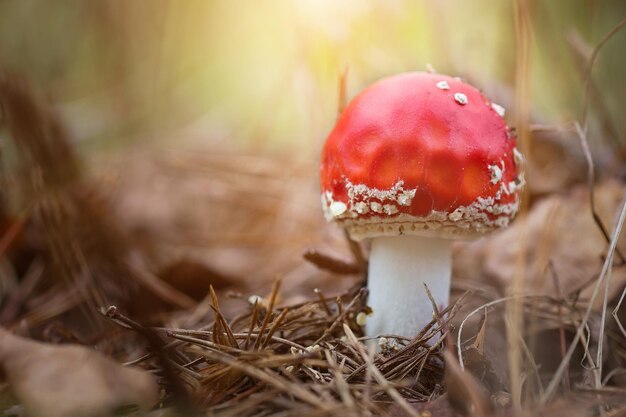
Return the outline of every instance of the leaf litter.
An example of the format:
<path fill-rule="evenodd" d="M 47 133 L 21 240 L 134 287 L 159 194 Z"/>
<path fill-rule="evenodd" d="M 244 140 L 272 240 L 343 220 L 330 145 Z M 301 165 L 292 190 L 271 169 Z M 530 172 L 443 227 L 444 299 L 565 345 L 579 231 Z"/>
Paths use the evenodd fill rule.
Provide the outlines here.
<path fill-rule="evenodd" d="M 529 164 L 553 180 L 529 177 L 531 204 L 527 214 L 506 231 L 473 243 L 458 245 L 454 262 L 455 301 L 412 341 L 392 335 L 366 339 L 356 317 L 368 311 L 364 287 L 367 248 L 346 240 L 343 233 L 324 227 L 316 205 L 315 163 L 279 167 L 271 156 L 248 155 L 222 144 L 203 152 L 181 150 L 146 156 L 142 149 L 115 162 L 101 178 L 87 175 L 57 117 L 21 78 L 4 71 L 0 77 L 1 123 L 16 150 L 15 166 L 2 170 L 1 229 L 0 252 L 3 256 L 0 317 L 4 336 L 0 364 L 6 383 L 0 392 L 34 415 L 72 415 L 82 400 L 94 415 L 132 403 L 123 415 L 139 415 L 157 402 L 152 375 L 160 385 L 158 404 L 150 415 L 409 415 L 413 416 L 452 415 L 619 415 L 626 411 L 626 349 L 623 300 L 626 276 L 620 253 L 626 252 L 616 217 L 624 200 L 625 184 L 615 179 L 585 180 L 585 163 L 593 162 L 588 149 L 576 150 L 560 136 L 577 133 L 585 147 L 586 130 L 539 128 L 531 132 L 534 142 Z M 507 318 L 502 309 L 521 251 L 525 251 L 523 295 L 516 295 L 527 324 L 515 341 L 506 341 Z M 521 371 L 516 385 L 524 408 L 515 409 L 509 384 L 507 350 L 510 343 L 519 344 Z M 71 366 L 85 355 L 90 358 L 81 373 L 73 373 Z M 68 391 L 53 397 L 60 374 Z M 521 247 L 516 237 L 523 228 L 529 246 Z M 76 395 L 84 385 L 93 389 L 93 397 Z M 204 191 L 210 194 L 199 204 L 188 204 Z M 9 401 L 5 408 L 11 414 L 16 406 Z M 40 343 L 10 335 L 19 333 Z M 437 344 L 427 342 L 440 333 Z"/>
<path fill-rule="evenodd" d="M 122 366 L 91 349 L 76 345 L 59 345 L 37 342 L 13 335 L 4 329 L 0 329 L 0 365 L 11 387 L 23 405 L 27 415 L 38 417 L 73 417 L 107 415 L 130 404 L 145 411 L 154 407 L 159 401 L 159 389 L 156 378 L 150 374 L 141 370 Z"/>

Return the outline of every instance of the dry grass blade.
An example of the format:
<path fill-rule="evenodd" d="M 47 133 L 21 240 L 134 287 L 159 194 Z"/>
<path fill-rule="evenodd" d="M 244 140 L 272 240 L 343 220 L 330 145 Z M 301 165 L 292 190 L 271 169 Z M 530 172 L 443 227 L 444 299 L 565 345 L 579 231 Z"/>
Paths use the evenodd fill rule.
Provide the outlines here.
<path fill-rule="evenodd" d="M 317 296 L 320 302 L 321 307 L 322 306 L 328 317 L 332 317 L 332 313 L 321 290 L 315 287 L 314 292 Z"/>
<path fill-rule="evenodd" d="M 623 324 L 618 315 L 619 311 L 621 308 L 623 304 L 626 297 L 626 289 L 625 287 L 621 294 L 617 304 L 612 312 L 612 315 L 614 318 L 622 335 L 626 338 L 626 329 Z"/>
<path fill-rule="evenodd" d="M 595 387 L 599 390 L 602 386 L 602 375 L 604 363 L 603 358 L 606 323 L 608 304 L 608 294 L 612 276 L 612 267 L 607 270 L 604 288 L 604 294 L 602 302 L 602 306 L 597 348 L 596 361 L 597 367 L 594 371 L 595 383 Z M 613 254 L 611 254 L 609 259 L 606 260 L 611 263 L 613 263 Z"/>
<path fill-rule="evenodd" d="M 559 329 L 559 342 L 561 353 L 561 359 L 562 361 L 566 354 L 566 340 L 564 324 L 564 318 L 562 308 L 560 304 L 557 306 L 557 310 Z M 551 277 L 552 277 L 556 293 L 559 300 L 563 300 L 563 295 L 559 281 L 558 276 L 554 268 L 553 261 L 548 264 Z M 569 370 L 567 367 L 564 372 L 564 387 L 566 391 L 570 391 L 570 383 Z"/>
<path fill-rule="evenodd" d="M 166 335 L 172 338 L 182 341 L 194 344 L 210 350 L 217 351 L 222 351 L 232 353 L 243 353 L 238 349 L 229 347 L 224 345 L 200 338 L 191 336 L 191 335 L 182 334 L 177 331 L 167 331 Z"/>
<path fill-rule="evenodd" d="M 251 317 L 250 315 L 250 320 L 249 327 L 246 339 L 245 340 L 244 346 L 244 350 L 247 350 L 250 342 L 253 330 L 255 327 L 258 320 L 259 311 L 258 300 L 255 300 L 254 304 L 253 305 L 253 311 Z"/>
<path fill-rule="evenodd" d="M 578 343 L 583 337 L 583 330 L 589 319 L 593 305 L 599 293 L 599 289 L 612 265 L 612 260 L 617 244 L 621 232 L 626 218 L 626 199 L 622 205 L 619 218 L 614 230 L 611 241 L 603 267 L 594 287 L 592 295 L 590 299 L 581 323 L 578 327 L 574 338 L 565 356 L 554 374 L 540 401 L 543 405 L 552 397 L 560 381 L 566 367 L 568 366 L 575 349 Z"/>
<path fill-rule="evenodd" d="M 213 329 L 214 342 L 237 348 L 239 347 L 237 341 L 233 335 L 233 333 L 220 311 L 218 298 L 214 290 L 212 284 L 210 287 L 210 295 L 212 302 L 211 308 L 214 312 L 215 318 Z M 225 335 L 226 339 L 222 339 Z"/>
<path fill-rule="evenodd" d="M 369 370 L 374 378 L 381 387 L 409 416 L 416 417 L 420 417 L 419 413 L 415 410 L 385 378 L 380 371 L 375 365 L 371 357 L 364 349 L 362 344 L 358 340 L 350 328 L 344 324 L 343 328 L 346 335 L 353 345 L 359 352 L 362 358 L 366 363 Z"/>
<path fill-rule="evenodd" d="M 248 313 L 230 322 L 233 337 L 242 348 L 234 348 L 228 337 L 215 338 L 212 330 L 189 330 L 173 328 L 151 328 L 152 332 L 167 335 L 179 343 L 163 345 L 159 351 L 172 351 L 171 365 L 189 387 L 193 387 L 201 403 L 209 407 L 209 411 L 218 415 L 231 415 L 227 403 L 243 413 L 261 415 L 287 413 L 310 416 L 351 415 L 385 415 L 385 405 L 391 400 L 409 409 L 408 400 L 424 401 L 436 395 L 443 378 L 443 361 L 440 354 L 441 344 L 426 346 L 426 341 L 448 324 L 435 320 L 414 340 L 405 345 L 405 340 L 398 340 L 395 348 L 388 349 L 374 358 L 366 354 L 353 332 L 361 330 L 354 318 L 358 312 L 363 311 L 366 291 L 362 289 L 344 296 L 346 305 L 340 298 L 337 306 L 325 305 L 326 297 L 275 310 L 264 326 L 258 324 L 258 299 Z M 115 315 L 114 321 L 128 329 L 139 330 L 137 325 L 120 315 Z M 341 327 L 350 329 L 350 339 L 347 343 L 338 337 Z M 277 297 L 277 283 L 264 313 L 268 317 L 272 303 Z M 456 304 L 445 309 L 440 316 L 448 318 L 456 311 Z M 216 323 L 220 323 L 218 331 L 225 332 L 217 309 L 214 323 L 205 327 L 209 329 Z"/>
<path fill-rule="evenodd" d="M 269 330 L 267 335 L 261 345 L 261 349 L 264 349 L 272 338 L 275 333 L 280 327 L 288 313 L 290 309 L 284 308 L 279 314 L 273 322 L 271 327 Z"/>
<path fill-rule="evenodd" d="M 259 333 L 262 334 L 265 330 L 271 318 L 281 284 L 281 279 L 277 278 L 274 282 L 272 288 L 266 313 L 261 326 Z M 259 337 L 255 342 L 254 349 L 258 349 L 261 343 L 261 339 Z"/>
<path fill-rule="evenodd" d="M 546 298 L 541 296 L 523 295 L 515 295 L 517 296 L 504 297 L 481 305 L 476 308 L 469 313 L 462 321 L 459 327 L 457 338 L 457 354 L 460 366 L 463 371 L 465 368 L 463 357 L 463 343 L 462 336 L 465 325 L 469 320 L 472 317 L 479 312 L 484 310 L 490 307 L 515 299 L 521 299 L 537 297 L 538 298 Z"/>
<path fill-rule="evenodd" d="M 581 146 L 587 162 L 588 170 L 587 179 L 588 177 L 589 198 L 591 213 L 594 221 L 605 238 L 608 244 L 611 240 L 608 232 L 596 210 L 594 193 L 595 187 L 595 171 L 593 159 L 589 147 L 585 131 L 578 122 L 575 122 L 575 129 L 579 137 L 581 144 Z M 622 264 L 626 263 L 626 260 L 619 249 L 620 248 L 616 248 L 616 252 Z"/>
<path fill-rule="evenodd" d="M 531 100 L 531 92 L 532 88 L 531 79 L 531 63 L 533 39 L 530 5 L 528 0 L 516 0 L 514 17 L 516 46 L 515 85 L 515 110 L 514 121 L 518 138 L 518 144 L 523 154 L 530 155 L 532 150 L 530 130 Z M 513 406 L 516 411 L 521 411 L 521 354 L 518 344 L 513 341 L 519 337 L 519 331 L 524 327 L 524 318 L 522 314 L 521 299 L 513 298 L 507 305 L 506 313 L 514 326 L 507 327 L 509 380 Z M 527 235 L 523 228 L 518 238 L 521 249 L 517 253 L 517 267 L 514 275 L 513 284 L 510 290 L 513 295 L 522 293 L 525 275 Z M 518 218 L 524 218 L 528 210 L 528 192 L 522 194 Z"/>
<path fill-rule="evenodd" d="M 337 386 L 337 390 L 343 402 L 349 410 L 353 410 L 355 407 L 355 402 L 353 397 L 350 392 L 350 389 L 348 384 L 345 380 L 342 373 L 332 355 L 329 350 L 325 350 L 324 352 L 326 359 L 329 364 L 333 374 L 334 378 L 334 382 Z"/>
<path fill-rule="evenodd" d="M 326 403 L 321 401 L 314 393 L 282 377 L 276 373 L 268 370 L 263 371 L 250 365 L 240 362 L 235 358 L 221 352 L 213 352 L 207 351 L 202 354 L 208 359 L 225 364 L 234 369 L 241 371 L 254 378 L 278 388 L 278 389 L 322 410 L 329 411 L 336 407 L 332 402 L 330 406 Z"/>
<path fill-rule="evenodd" d="M 215 315 L 215 320 L 213 328 L 213 335 L 215 339 L 216 343 L 232 347 L 237 348 L 239 347 L 237 342 L 230 327 L 219 310 L 219 308 L 217 308 L 213 305 L 210 306 L 213 311 Z"/>
<path fill-rule="evenodd" d="M 436 321 L 439 322 L 441 321 L 441 312 L 439 311 L 439 307 L 436 302 L 427 284 L 423 282 L 423 286 L 430 302 L 432 307 L 432 313 Z"/>
<path fill-rule="evenodd" d="M 347 314 L 358 302 L 363 300 L 367 293 L 367 289 L 363 288 L 357 293 L 344 311 L 340 313 L 330 327 L 325 330 L 324 333 L 312 344 L 316 345 L 320 343 L 333 333 L 332 332 L 340 325 L 343 324 Z"/>
<path fill-rule="evenodd" d="M 606 98 L 602 93 L 599 87 L 592 77 L 588 77 L 589 71 L 589 64 L 593 49 L 576 29 L 570 29 L 567 33 L 565 37 L 572 51 L 577 67 L 578 72 L 583 83 L 589 82 L 589 93 L 588 97 L 590 101 L 597 110 L 597 115 L 600 129 L 603 138 L 611 139 L 612 144 L 618 151 L 621 147 L 620 132 L 612 118 Z"/>

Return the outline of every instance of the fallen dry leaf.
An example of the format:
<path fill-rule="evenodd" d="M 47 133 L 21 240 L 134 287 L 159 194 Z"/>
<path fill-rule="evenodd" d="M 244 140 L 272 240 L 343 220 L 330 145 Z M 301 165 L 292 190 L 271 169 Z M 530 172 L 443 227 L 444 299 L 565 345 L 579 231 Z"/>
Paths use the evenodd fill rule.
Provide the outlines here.
<path fill-rule="evenodd" d="M 487 389 L 482 385 L 469 373 L 464 371 L 460 366 L 454 355 L 447 351 L 443 351 L 446 366 L 445 371 L 445 379 L 449 403 L 456 412 L 464 416 L 488 416 L 492 414 L 494 410 Z"/>
<path fill-rule="evenodd" d="M 118 408 L 129 405 L 135 405 L 148 410 L 158 402 L 159 387 L 154 377 L 143 370 L 124 367 L 87 348 L 77 345 L 52 345 L 30 340 L 16 336 L 0 327 L 0 367 L 13 391 L 30 417 L 78 417 L 107 415 Z"/>
<path fill-rule="evenodd" d="M 490 395 L 494 395 L 504 390 L 504 385 L 495 371 L 493 365 L 488 357 L 487 357 L 475 347 L 471 346 L 464 350 L 463 355 L 465 364 L 465 368 L 483 387 L 487 389 Z"/>
<path fill-rule="evenodd" d="M 549 265 L 551 261 L 561 290 L 564 296 L 579 288 L 594 277 L 601 269 L 602 257 L 606 252 L 608 245 L 594 221 L 590 212 L 587 187 L 582 185 L 574 188 L 567 195 L 552 195 L 534 204 L 525 218 L 519 218 L 507 229 L 474 242 L 459 244 L 455 253 L 454 278 L 487 282 L 504 291 L 513 281 L 518 263 L 518 252 L 525 246 L 524 280 L 525 290 L 529 293 L 557 296 Z M 607 181 L 595 187 L 596 209 L 606 228 L 611 231 L 624 194 L 625 187 L 617 181 Z M 615 267 L 609 291 L 609 300 L 620 294 L 626 283 L 626 267 Z M 591 295 L 593 285 L 587 285 L 580 295 L 587 299 Z M 626 246 L 626 238 L 623 233 L 618 246 L 624 254 Z"/>
<path fill-rule="evenodd" d="M 570 128 L 558 129 L 535 126 L 532 133 L 533 137 L 531 150 L 526 155 L 526 173 L 529 193 L 533 197 L 556 193 L 568 188 L 577 183 L 585 183 L 587 171 L 584 154 L 576 136 L 576 132 Z M 600 168 L 610 164 L 610 155 L 600 154 L 594 154 L 594 159 Z"/>
<path fill-rule="evenodd" d="M 238 278 L 229 276 L 213 268 L 204 262 L 191 258 L 183 257 L 167 265 L 157 273 L 157 276 L 174 288 L 193 299 L 200 302 L 208 293 L 211 286 L 218 291 L 235 285 L 239 279 Z"/>
<path fill-rule="evenodd" d="M 302 260 L 302 252 L 308 247 L 318 248 L 338 259 L 351 260 L 351 254 L 341 229 L 326 223 L 321 210 L 316 172 L 319 168 L 316 160 L 291 157 L 277 158 L 262 152 L 254 155 L 244 155 L 226 146 L 188 146 L 162 152 L 137 149 L 101 162 L 105 166 L 100 173 L 100 186 L 115 206 L 115 214 L 149 260 L 146 264 L 154 271 L 162 271 L 180 259 L 190 258 L 209 266 L 224 276 L 236 278 L 237 292 L 260 294 L 268 292 L 276 275 L 286 278 L 281 296 L 291 303 L 303 302 L 312 295 L 315 288 L 323 288 L 325 294 L 337 294 L 351 287 L 356 280 L 352 277 L 341 279 L 335 274 Z"/>

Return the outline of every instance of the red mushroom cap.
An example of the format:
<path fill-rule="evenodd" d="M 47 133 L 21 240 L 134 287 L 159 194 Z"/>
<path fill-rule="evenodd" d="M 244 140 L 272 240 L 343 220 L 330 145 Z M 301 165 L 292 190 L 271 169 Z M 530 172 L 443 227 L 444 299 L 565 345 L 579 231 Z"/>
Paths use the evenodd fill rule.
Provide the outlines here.
<path fill-rule="evenodd" d="M 326 218 L 342 224 L 355 239 L 388 235 L 412 234 L 454 238 L 475 237 L 497 228 L 507 226 L 517 212 L 524 183 L 521 154 L 517 151 L 514 134 L 503 119 L 504 109 L 486 98 L 474 87 L 458 79 L 431 73 L 406 73 L 378 81 L 357 96 L 344 110 L 324 145 L 321 166 L 322 200 Z"/>

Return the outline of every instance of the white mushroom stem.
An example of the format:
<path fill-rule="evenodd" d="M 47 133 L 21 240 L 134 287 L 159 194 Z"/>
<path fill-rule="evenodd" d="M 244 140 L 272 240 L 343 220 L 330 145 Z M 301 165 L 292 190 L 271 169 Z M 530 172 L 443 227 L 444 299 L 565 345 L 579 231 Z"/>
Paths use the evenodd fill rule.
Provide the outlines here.
<path fill-rule="evenodd" d="M 366 331 L 367 336 L 388 335 L 400 335 L 413 339 L 433 318 L 433 306 L 423 286 L 427 285 L 439 309 L 446 308 L 449 300 L 451 269 L 451 250 L 452 240 L 405 235 L 405 236 L 373 238 L 372 242 L 369 265 L 368 280 L 369 297 L 368 304 L 373 309 L 373 314 L 367 318 Z"/>

